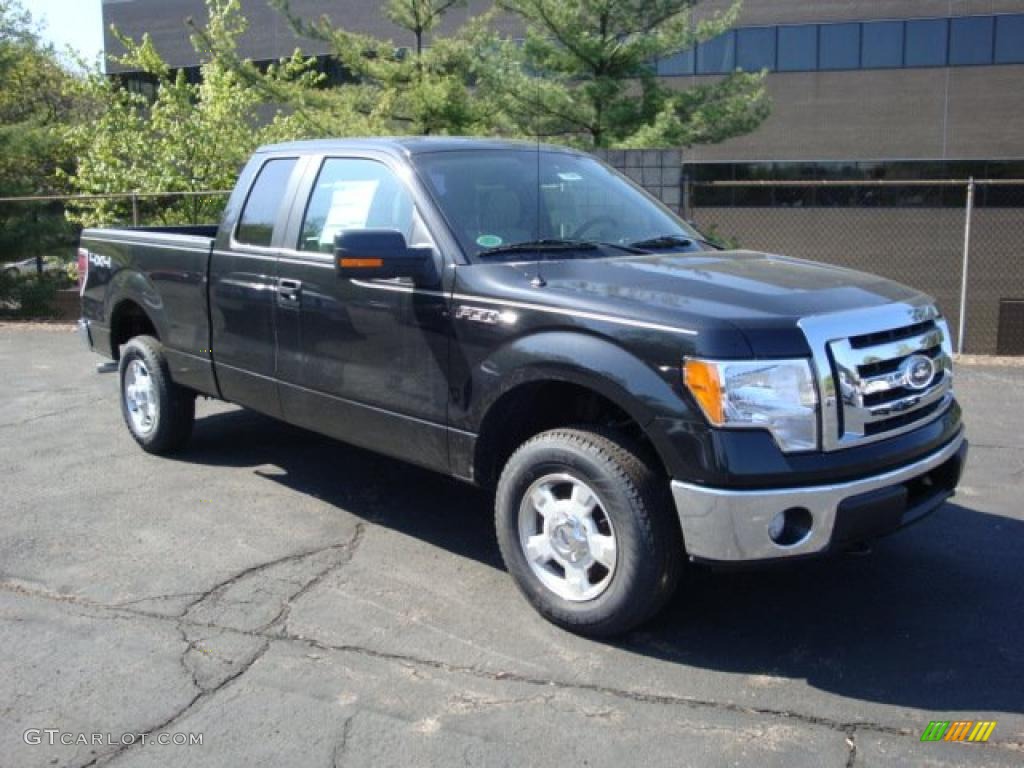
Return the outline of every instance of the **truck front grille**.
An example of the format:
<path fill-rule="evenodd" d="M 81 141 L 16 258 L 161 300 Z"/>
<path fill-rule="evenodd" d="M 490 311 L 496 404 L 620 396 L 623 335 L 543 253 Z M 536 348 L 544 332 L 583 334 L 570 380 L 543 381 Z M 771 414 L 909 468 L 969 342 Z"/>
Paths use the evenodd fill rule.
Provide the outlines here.
<path fill-rule="evenodd" d="M 835 450 L 882 439 L 913 429 L 943 412 L 952 400 L 952 354 L 947 324 L 931 305 L 912 306 L 898 305 L 859 313 L 840 313 L 804 319 L 801 323 L 812 347 L 822 398 L 822 447 L 826 450 Z"/>

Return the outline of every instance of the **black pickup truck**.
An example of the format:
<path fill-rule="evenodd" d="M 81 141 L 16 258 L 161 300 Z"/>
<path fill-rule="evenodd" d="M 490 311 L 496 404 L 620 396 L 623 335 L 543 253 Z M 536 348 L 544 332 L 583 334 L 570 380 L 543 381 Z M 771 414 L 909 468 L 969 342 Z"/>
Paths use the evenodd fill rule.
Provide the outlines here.
<path fill-rule="evenodd" d="M 934 301 L 912 289 L 862 273 L 764 253 L 721 250 L 627 179 L 586 154 L 562 148 L 489 140 L 414 138 L 302 142 L 263 148 L 247 163 L 218 227 L 87 229 L 81 239 L 83 335 L 94 350 L 119 362 L 122 415 L 141 447 L 156 454 L 182 449 L 191 433 L 196 395 L 219 398 L 378 452 L 495 489 L 496 534 L 508 570 L 531 603 L 548 619 L 577 632 L 603 636 L 624 631 L 654 614 L 673 592 L 688 560 L 722 563 L 793 558 L 849 548 L 918 520 L 953 494 L 967 453 L 960 409 L 953 395 L 950 332 Z"/>

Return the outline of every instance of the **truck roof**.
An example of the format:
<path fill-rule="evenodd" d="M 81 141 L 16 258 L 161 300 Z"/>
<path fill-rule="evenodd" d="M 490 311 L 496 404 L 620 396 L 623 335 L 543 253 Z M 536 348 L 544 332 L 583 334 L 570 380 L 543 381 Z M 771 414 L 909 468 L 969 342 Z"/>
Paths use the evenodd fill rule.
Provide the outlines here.
<path fill-rule="evenodd" d="M 535 141 L 470 137 L 436 136 L 399 136 L 334 139 L 319 139 L 290 142 L 261 146 L 256 153 L 291 151 L 314 153 L 340 151 L 371 150 L 384 151 L 403 156 L 425 153 L 474 150 L 535 150 L 539 147 L 545 151 L 555 151 L 579 154 L 576 150 L 564 146 L 548 144 L 539 144 Z"/>

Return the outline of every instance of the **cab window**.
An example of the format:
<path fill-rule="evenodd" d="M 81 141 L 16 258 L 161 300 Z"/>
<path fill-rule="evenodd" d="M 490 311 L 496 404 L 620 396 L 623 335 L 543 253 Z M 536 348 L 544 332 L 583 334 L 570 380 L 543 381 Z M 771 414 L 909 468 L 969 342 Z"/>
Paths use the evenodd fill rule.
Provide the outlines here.
<path fill-rule="evenodd" d="M 356 229 L 392 229 L 400 231 L 409 241 L 413 233 L 414 207 L 410 193 L 402 182 L 387 166 L 373 160 L 350 158 L 327 158 L 319 172 L 311 194 L 301 229 L 299 249 L 329 253 L 333 250 L 335 239 L 341 231 Z"/>
<path fill-rule="evenodd" d="M 271 245 L 274 225 L 278 217 L 290 177 L 296 163 L 295 158 L 271 159 L 263 165 L 251 189 L 237 227 L 235 240 L 242 244 L 266 247 Z"/>

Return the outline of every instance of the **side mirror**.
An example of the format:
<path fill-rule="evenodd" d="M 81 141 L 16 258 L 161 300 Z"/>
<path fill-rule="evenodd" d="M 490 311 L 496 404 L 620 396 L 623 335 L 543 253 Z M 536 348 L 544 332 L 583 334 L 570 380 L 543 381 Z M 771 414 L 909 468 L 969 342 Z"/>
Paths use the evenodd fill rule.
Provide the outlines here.
<path fill-rule="evenodd" d="M 385 278 L 408 277 L 422 283 L 430 284 L 436 280 L 436 273 L 433 250 L 429 247 L 409 247 L 402 232 L 390 229 L 343 230 L 336 236 L 334 253 L 336 269 L 340 277 L 351 278 Z"/>

